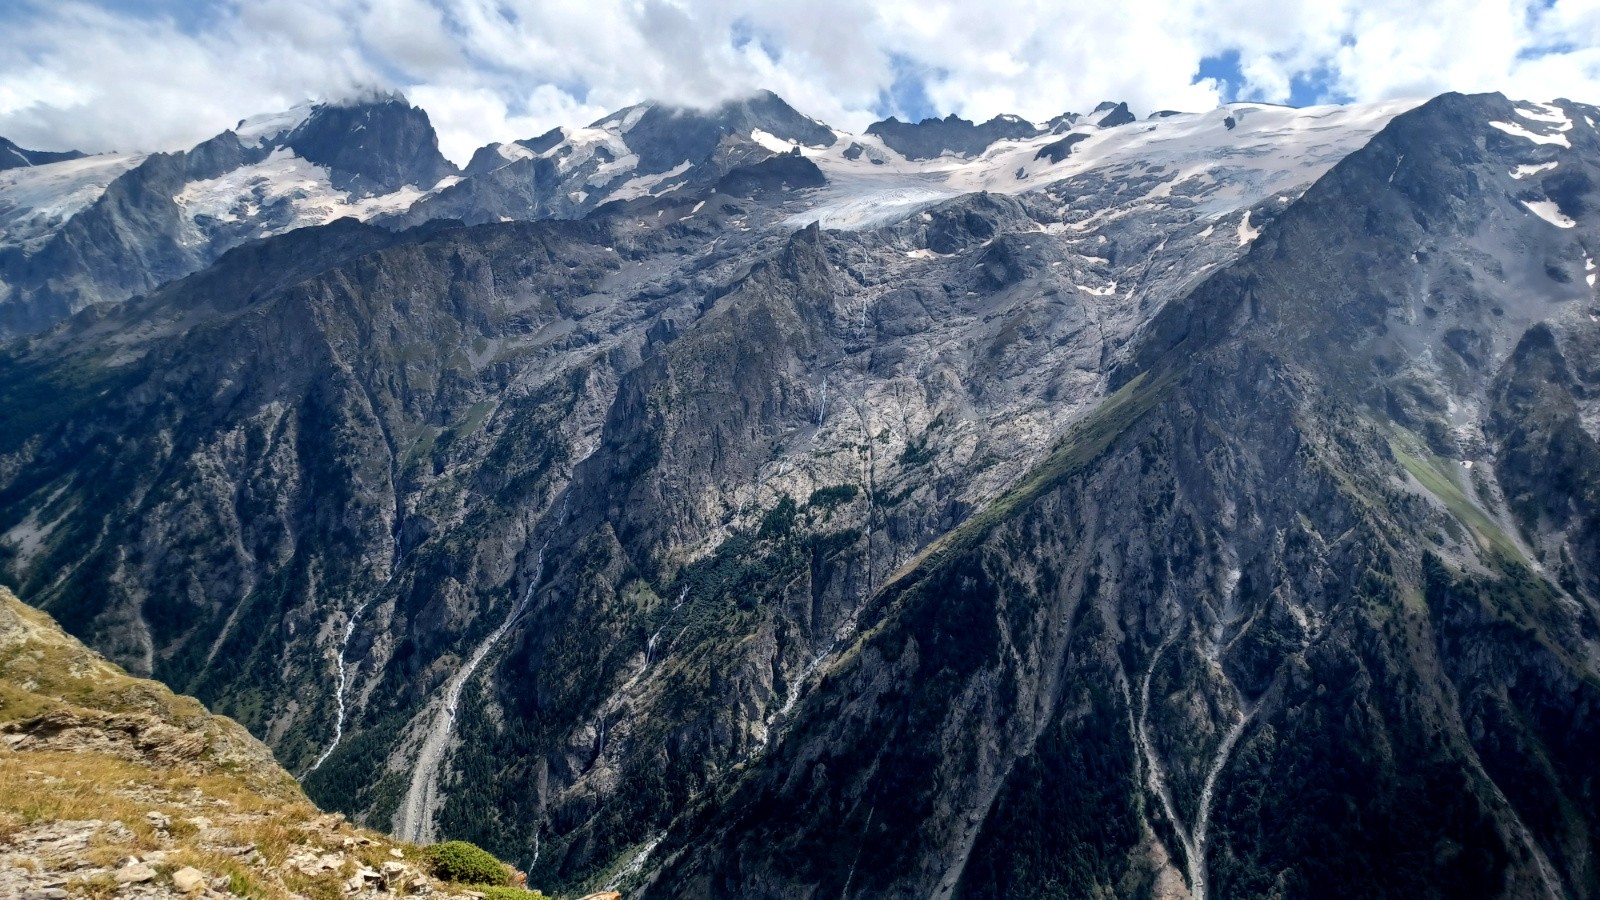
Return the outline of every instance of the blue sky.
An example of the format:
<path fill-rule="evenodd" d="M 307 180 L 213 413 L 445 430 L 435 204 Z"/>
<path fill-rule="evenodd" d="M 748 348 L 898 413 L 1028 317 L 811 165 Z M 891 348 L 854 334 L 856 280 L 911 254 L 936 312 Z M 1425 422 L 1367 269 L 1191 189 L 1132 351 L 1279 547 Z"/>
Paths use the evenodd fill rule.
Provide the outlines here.
<path fill-rule="evenodd" d="M 977 120 L 1012 112 L 1035 120 L 1125 99 L 1139 115 L 1158 109 L 1203 109 L 1236 99 L 1305 105 L 1428 96 L 1447 90 L 1499 90 L 1518 98 L 1600 100 L 1600 0 L 1126 0 L 1119 4 L 1038 0 L 874 0 L 816 0 L 786 4 L 709 0 L 0 0 L 0 134 L 37 149 L 174 149 L 192 145 L 245 117 L 374 87 L 401 89 L 432 116 L 447 154 L 462 160 L 484 142 L 532 136 L 557 125 L 583 124 L 643 98 L 701 106 L 761 88 L 774 90 L 804 112 L 852 131 L 888 114 L 911 120 L 954 113 Z"/>
<path fill-rule="evenodd" d="M 1253 90 L 1242 72 L 1239 50 L 1231 50 L 1220 54 L 1201 59 L 1196 75 L 1197 80 L 1212 79 L 1219 84 L 1219 94 L 1224 102 L 1252 101 L 1273 102 L 1299 107 L 1330 103 L 1346 103 L 1355 99 L 1340 91 L 1333 72 L 1324 67 L 1297 72 L 1291 77 L 1288 95 L 1264 96 Z"/>

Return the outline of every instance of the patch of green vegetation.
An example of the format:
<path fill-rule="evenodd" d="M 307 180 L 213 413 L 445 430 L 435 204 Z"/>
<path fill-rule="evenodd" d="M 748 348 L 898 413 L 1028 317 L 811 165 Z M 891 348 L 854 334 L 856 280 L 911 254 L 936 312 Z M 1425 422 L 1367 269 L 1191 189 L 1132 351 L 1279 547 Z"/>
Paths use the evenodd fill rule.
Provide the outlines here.
<path fill-rule="evenodd" d="M 794 499 L 787 494 L 783 494 L 773 509 L 766 512 L 763 517 L 757 535 L 758 539 L 767 540 L 786 536 L 793 530 L 798 514 L 798 506 Z"/>
<path fill-rule="evenodd" d="M 420 428 L 418 435 L 404 455 L 399 467 L 402 472 L 409 470 L 416 461 L 430 459 L 436 442 L 440 435 L 440 431 L 432 426 L 425 425 Z"/>
<path fill-rule="evenodd" d="M 1457 480 L 1456 470 L 1460 467 L 1451 461 L 1420 448 L 1409 448 L 1402 440 L 1390 439 L 1391 451 L 1404 468 L 1431 494 L 1443 503 L 1454 518 L 1468 528 L 1483 549 L 1509 559 L 1520 559 L 1522 555 L 1515 542 L 1485 514 L 1483 510 L 1469 498 Z"/>
<path fill-rule="evenodd" d="M 1551 583 L 1519 563 L 1499 561 L 1491 567 L 1497 574 L 1455 568 L 1432 553 L 1425 555 L 1422 568 L 1424 588 L 1448 675 L 1461 699 L 1461 717 L 1473 725 L 1469 738 L 1487 772 L 1538 840 L 1550 847 L 1558 869 L 1576 872 L 1574 896 L 1592 896 L 1600 882 L 1600 872 L 1563 861 L 1568 846 L 1592 846 L 1600 834 L 1592 816 L 1599 765 L 1594 751 L 1600 732 L 1592 718 L 1571 711 L 1592 708 L 1600 697 L 1600 677 L 1596 679 L 1558 590 Z"/>
<path fill-rule="evenodd" d="M 871 496 L 873 505 L 880 508 L 889 509 L 897 506 L 902 503 L 914 493 L 919 485 L 914 481 L 896 490 L 885 487 L 874 491 Z"/>
<path fill-rule="evenodd" d="M 236 896 L 251 898 L 264 896 L 265 892 L 248 871 L 235 868 L 227 872 L 229 892 Z"/>
<path fill-rule="evenodd" d="M 921 466 L 931 461 L 936 454 L 935 450 L 929 446 L 929 435 L 925 434 L 908 441 L 899 458 L 900 463 L 907 468 Z"/>
<path fill-rule="evenodd" d="M 398 363 L 419 363 L 432 361 L 438 355 L 438 346 L 424 341 L 390 345 L 383 354 L 387 361 Z"/>
<path fill-rule="evenodd" d="M 1107 398 L 1083 420 L 1074 426 L 1049 455 L 1019 483 L 943 538 L 935 542 L 902 571 L 902 575 L 918 570 L 926 563 L 946 559 L 976 544 L 994 527 L 1084 469 L 1109 448 L 1113 441 L 1160 401 L 1177 382 L 1177 372 L 1166 370 L 1153 376 L 1143 372 Z"/>
<path fill-rule="evenodd" d="M 664 601 L 654 590 L 648 581 L 640 578 L 627 583 L 621 590 L 621 597 L 625 603 L 629 605 L 634 612 L 645 614 L 652 612 L 660 608 Z"/>
<path fill-rule="evenodd" d="M 371 787 L 368 794 L 372 799 L 368 821 L 376 827 L 386 827 L 398 810 L 408 786 L 409 780 L 405 773 L 388 772 Z"/>
<path fill-rule="evenodd" d="M 422 852 L 431 874 L 436 878 L 461 884 L 480 885 L 507 885 L 510 880 L 509 868 L 493 855 L 468 841 L 452 840 L 426 847 Z"/>
<path fill-rule="evenodd" d="M 353 816 L 364 808 L 373 810 L 370 822 L 385 823 L 397 807 L 404 785 L 399 773 L 387 773 L 375 783 L 371 781 L 371 772 L 382 771 L 388 750 L 397 739 L 407 720 L 403 713 L 389 710 L 380 720 L 348 723 L 345 738 L 322 767 L 304 776 L 303 788 L 312 799 L 324 808 L 337 810 Z M 299 760 L 303 766 L 320 753 L 324 744 L 313 745 Z M 328 736 L 319 732 L 318 736 L 326 740 Z"/>
<path fill-rule="evenodd" d="M 494 401 L 486 399 L 474 403 L 468 410 L 460 424 L 454 429 L 458 435 L 469 435 L 476 432 L 482 425 L 489 414 L 495 407 Z"/>
<path fill-rule="evenodd" d="M 1018 761 L 997 798 L 971 853 L 957 896 L 965 900 L 1026 896 L 1034 898 L 1073 898 L 1130 896 L 1117 890 L 1125 885 L 1131 852 L 1140 839 L 1137 774 L 1130 765 L 1137 757 L 1120 703 L 1101 685 L 1078 673 L 1063 693 L 1084 705 L 1086 715 L 1058 720 L 1042 733 L 1033 752 Z"/>
<path fill-rule="evenodd" d="M 1499 557 L 1489 561 L 1498 578 L 1456 571 L 1432 553 L 1426 553 L 1423 560 L 1424 600 L 1431 609 L 1441 609 L 1451 603 L 1475 604 L 1498 628 L 1507 629 L 1508 641 L 1512 635 L 1538 644 L 1564 665 L 1575 678 L 1600 688 L 1600 678 L 1595 677 L 1587 664 L 1564 645 L 1560 637 L 1570 626 L 1555 587 L 1516 558 Z"/>
<path fill-rule="evenodd" d="M 808 501 L 808 506 L 816 509 L 831 510 L 854 500 L 861 492 L 859 487 L 854 484 L 840 484 L 819 488 L 812 492 Z"/>
<path fill-rule="evenodd" d="M 473 889 L 484 895 L 485 900 L 547 900 L 546 895 L 538 891 L 533 891 L 511 886 L 475 886 Z"/>
<path fill-rule="evenodd" d="M 77 417 L 87 408 L 100 402 L 103 397 L 117 394 L 116 388 L 129 378 L 126 370 L 105 366 L 106 353 L 89 357 L 79 356 L 45 363 L 21 360 L 10 354 L 0 354 L 0 407 L 7 411 L 7 426 L 0 435 L 0 454 L 14 452 L 29 439 Z"/>

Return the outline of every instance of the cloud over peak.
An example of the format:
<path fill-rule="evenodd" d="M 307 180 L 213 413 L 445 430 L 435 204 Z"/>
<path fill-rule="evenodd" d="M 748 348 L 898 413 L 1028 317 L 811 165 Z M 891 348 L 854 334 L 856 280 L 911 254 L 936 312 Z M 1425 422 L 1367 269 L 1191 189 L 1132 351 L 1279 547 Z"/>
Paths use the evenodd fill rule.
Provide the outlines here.
<path fill-rule="evenodd" d="M 591 120 L 643 98 L 703 107 L 766 87 L 810 115 L 850 129 L 894 113 L 904 120 L 952 112 L 979 122 L 1008 111 L 1037 120 L 1116 97 L 1140 109 L 1203 109 L 1233 99 L 1304 103 L 1429 95 L 1446 90 L 1502 90 L 1517 97 L 1600 100 L 1600 0 L 1130 0 L 1122 5 L 996 0 L 983 3 L 900 0 L 758 4 L 716 0 L 129 0 L 117 3 L 19 1 L 0 12 L 0 134 L 41 149 L 171 149 L 190 145 L 243 118 L 305 101 L 351 96 L 373 85 L 402 90 L 433 119 L 446 154 L 463 162 L 475 147 Z"/>

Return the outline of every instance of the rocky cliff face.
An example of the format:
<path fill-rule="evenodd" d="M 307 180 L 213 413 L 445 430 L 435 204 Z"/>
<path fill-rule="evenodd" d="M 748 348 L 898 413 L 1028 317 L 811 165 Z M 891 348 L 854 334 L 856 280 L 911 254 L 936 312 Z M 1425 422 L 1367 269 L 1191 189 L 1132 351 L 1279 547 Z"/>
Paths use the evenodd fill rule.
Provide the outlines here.
<path fill-rule="evenodd" d="M 1001 140 L 970 162 L 917 163 L 876 142 L 808 141 L 807 121 L 761 101 L 686 124 L 636 108 L 435 195 L 434 202 L 521 165 L 565 177 L 623 159 L 612 139 L 639 158 L 582 220 L 439 222 L 399 232 L 347 221 L 250 244 L 137 300 L 80 314 L 0 357 L 0 402 L 20 423 L 0 445 L 0 549 L 5 577 L 116 659 L 193 692 L 262 736 L 313 797 L 410 840 L 470 837 L 562 888 L 644 887 L 652 896 L 1482 896 L 1595 894 L 1591 713 L 1596 675 L 1593 179 L 1600 152 L 1593 108 L 1450 95 L 1413 110 L 1323 111 L 1291 128 L 1294 112 L 1252 106 L 1143 123 L 1057 124 L 1082 140 L 1052 155 L 1061 133 Z M 689 146 L 713 154 L 699 175 L 632 191 Z"/>
<path fill-rule="evenodd" d="M 1593 291 L 1572 289 L 1587 247 L 1521 208 L 1540 202 L 1516 183 L 1545 145 L 1497 136 L 1524 111 L 1496 99 L 1444 97 L 1404 117 L 1334 170 L 1266 230 L 1245 259 L 1157 317 L 1114 392 L 1028 478 L 884 587 L 862 615 L 863 639 L 828 670 L 777 749 L 698 818 L 690 816 L 655 850 L 668 861 L 652 892 L 662 896 L 1004 896 L 1020 891 L 1128 895 L 1303 896 L 1592 896 L 1596 887 L 1591 758 L 1579 750 L 1596 704 L 1596 606 L 1578 571 L 1594 477 L 1566 356 L 1593 340 Z M 1589 184 L 1595 135 L 1575 130 L 1554 168 Z M 1552 462 L 1563 475 L 1535 501 L 1525 472 L 1530 455 Z"/>

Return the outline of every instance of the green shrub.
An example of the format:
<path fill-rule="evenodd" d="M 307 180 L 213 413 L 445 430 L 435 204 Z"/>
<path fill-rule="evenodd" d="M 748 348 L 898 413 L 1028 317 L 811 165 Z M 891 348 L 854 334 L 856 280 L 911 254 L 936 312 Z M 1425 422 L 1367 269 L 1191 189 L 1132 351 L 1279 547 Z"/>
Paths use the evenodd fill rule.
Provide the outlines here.
<path fill-rule="evenodd" d="M 528 891 L 521 888 L 505 886 L 486 886 L 477 889 L 485 895 L 485 900 L 548 900 L 545 895 L 537 891 Z"/>
<path fill-rule="evenodd" d="M 928 434 L 909 440 L 900 457 L 900 461 L 903 466 L 908 468 L 920 466 L 932 460 L 938 452 L 929 445 Z"/>
<path fill-rule="evenodd" d="M 509 880 L 509 869 L 493 855 L 470 842 L 454 840 L 429 846 L 423 850 L 424 856 L 434 877 L 451 882 L 474 885 L 506 885 Z"/>
<path fill-rule="evenodd" d="M 798 512 L 798 506 L 794 499 L 786 493 L 779 498 L 776 506 L 764 515 L 757 535 L 758 539 L 783 538 L 792 531 Z"/>
<path fill-rule="evenodd" d="M 860 492 L 860 488 L 856 485 L 847 483 L 818 488 L 811 495 L 808 502 L 810 506 L 828 510 L 853 500 Z"/>

